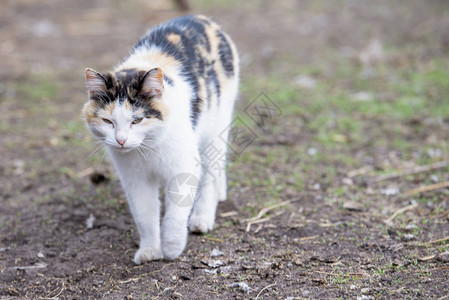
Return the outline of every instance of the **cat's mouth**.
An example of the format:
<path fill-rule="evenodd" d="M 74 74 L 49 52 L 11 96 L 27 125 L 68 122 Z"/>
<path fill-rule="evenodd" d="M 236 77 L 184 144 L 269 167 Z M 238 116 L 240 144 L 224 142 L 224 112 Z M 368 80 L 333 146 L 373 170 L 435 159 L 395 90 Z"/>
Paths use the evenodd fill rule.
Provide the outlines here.
<path fill-rule="evenodd" d="M 131 147 L 120 147 L 114 146 L 113 149 L 119 153 L 126 153 L 131 151 L 135 148 Z"/>

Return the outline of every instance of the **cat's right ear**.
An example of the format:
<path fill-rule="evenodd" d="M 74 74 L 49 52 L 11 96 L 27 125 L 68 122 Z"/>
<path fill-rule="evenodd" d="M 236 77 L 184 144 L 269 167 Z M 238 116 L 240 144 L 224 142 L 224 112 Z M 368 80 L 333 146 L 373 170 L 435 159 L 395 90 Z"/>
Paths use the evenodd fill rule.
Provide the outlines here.
<path fill-rule="evenodd" d="M 106 91 L 107 89 L 105 78 L 99 73 L 94 70 L 90 68 L 86 68 L 85 73 L 86 83 L 89 96 L 92 97 L 95 93 L 102 92 Z"/>

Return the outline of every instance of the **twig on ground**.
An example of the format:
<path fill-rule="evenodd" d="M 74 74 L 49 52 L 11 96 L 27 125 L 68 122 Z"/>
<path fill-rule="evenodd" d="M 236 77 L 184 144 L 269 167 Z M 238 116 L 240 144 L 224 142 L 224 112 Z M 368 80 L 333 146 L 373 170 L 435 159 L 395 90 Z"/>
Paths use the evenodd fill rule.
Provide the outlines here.
<path fill-rule="evenodd" d="M 225 241 L 223 240 L 218 238 L 208 237 L 204 237 L 204 239 L 205 239 L 217 242 L 222 243 Z"/>
<path fill-rule="evenodd" d="M 404 212 L 415 208 L 419 205 L 417 203 L 413 203 L 413 204 L 406 206 L 395 211 L 392 216 L 384 221 L 384 222 L 388 224 L 389 223 L 399 214 L 404 213 Z"/>
<path fill-rule="evenodd" d="M 424 272 L 433 271 L 440 270 L 449 269 L 449 266 L 443 266 L 441 267 L 437 267 L 429 269 L 421 270 L 416 270 L 415 273 Z"/>
<path fill-rule="evenodd" d="M 449 237 L 445 237 L 443 238 L 442 238 L 434 240 L 428 241 L 430 242 L 421 243 L 420 246 L 424 246 L 432 244 L 440 243 L 442 242 L 449 241 Z"/>
<path fill-rule="evenodd" d="M 65 284 L 63 280 L 62 282 L 62 285 L 60 291 L 54 296 L 50 297 L 50 296 L 45 297 L 41 297 L 38 299 L 45 300 L 50 300 L 57 299 L 60 294 L 61 296 L 61 294 L 65 288 Z M 54 291 L 50 292 L 49 296 L 50 295 L 55 291 L 56 291 L 56 288 Z"/>
<path fill-rule="evenodd" d="M 117 282 L 121 284 L 132 282 L 130 281 L 136 282 L 140 280 L 140 279 L 144 277 L 143 276 L 137 277 L 136 277 L 121 281 Z M 165 265 L 160 269 L 156 270 L 146 274 L 146 276 L 150 275 L 154 275 L 152 274 L 163 271 L 165 268 L 171 265 L 176 264 L 174 263 L 170 263 Z"/>
<path fill-rule="evenodd" d="M 264 215 L 271 210 L 290 203 L 296 201 L 300 200 L 298 199 L 292 199 L 294 200 L 289 200 L 278 203 L 271 206 L 266 207 L 259 211 L 259 213 L 255 217 L 248 219 L 244 220 L 247 222 L 253 222 L 263 217 L 263 215 Z"/>
<path fill-rule="evenodd" d="M 257 295 L 255 299 L 256 300 L 257 300 L 263 291 L 271 287 L 276 285 L 276 281 L 275 283 L 269 285 L 261 289 Z"/>
<path fill-rule="evenodd" d="M 348 172 L 346 176 L 349 178 L 352 178 L 357 176 L 362 175 L 371 171 L 374 170 L 374 167 L 370 165 L 366 165 L 362 167 Z"/>
<path fill-rule="evenodd" d="M 311 236 L 299 238 L 299 241 L 305 241 L 314 239 L 318 237 L 318 235 L 313 235 L 315 236 Z"/>
<path fill-rule="evenodd" d="M 229 217 L 238 215 L 238 212 L 236 211 L 228 211 L 230 212 L 220 213 L 220 217 Z"/>
<path fill-rule="evenodd" d="M 30 266 L 22 266 L 10 267 L 10 269 L 19 270 L 33 269 L 37 269 L 46 268 L 47 266 L 47 264 L 43 263 L 37 263 L 37 264 Z"/>
<path fill-rule="evenodd" d="M 449 166 L 449 161 L 441 161 L 439 162 L 427 165 L 414 167 L 410 169 L 404 171 L 386 175 L 379 176 L 369 181 L 369 183 L 377 183 L 383 181 L 397 178 L 405 176 L 410 175 L 426 172 L 437 169 L 444 168 L 448 166 Z"/>
<path fill-rule="evenodd" d="M 338 274 L 332 273 L 321 271 L 313 271 L 313 272 L 321 274 L 336 276 L 350 277 L 354 277 L 361 276 L 363 277 L 367 275 L 360 273 L 343 274 Z"/>
<path fill-rule="evenodd" d="M 278 216 L 284 212 L 279 212 L 269 217 L 248 222 L 246 229 L 246 232 L 249 232 L 251 228 L 252 225 L 265 222 L 271 220 L 273 218 Z"/>
<path fill-rule="evenodd" d="M 443 188 L 448 187 L 449 187 L 449 181 L 444 181 L 446 182 L 442 182 L 434 184 L 413 189 L 405 193 L 406 196 L 410 196 L 416 194 L 426 192 Z"/>

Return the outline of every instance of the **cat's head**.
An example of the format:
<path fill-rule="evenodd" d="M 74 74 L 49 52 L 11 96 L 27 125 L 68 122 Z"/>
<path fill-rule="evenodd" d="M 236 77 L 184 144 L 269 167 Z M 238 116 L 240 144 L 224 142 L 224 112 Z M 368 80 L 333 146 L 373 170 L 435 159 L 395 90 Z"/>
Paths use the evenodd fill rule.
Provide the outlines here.
<path fill-rule="evenodd" d="M 89 101 L 84 105 L 83 112 L 87 124 L 90 131 L 105 144 L 118 152 L 127 152 L 141 146 L 151 147 L 150 143 L 156 140 L 163 126 L 168 113 L 168 109 L 163 100 L 164 90 L 162 69 L 156 68 L 146 71 L 131 69 L 126 69 L 113 73 L 101 74 L 87 67 L 85 74 Z"/>

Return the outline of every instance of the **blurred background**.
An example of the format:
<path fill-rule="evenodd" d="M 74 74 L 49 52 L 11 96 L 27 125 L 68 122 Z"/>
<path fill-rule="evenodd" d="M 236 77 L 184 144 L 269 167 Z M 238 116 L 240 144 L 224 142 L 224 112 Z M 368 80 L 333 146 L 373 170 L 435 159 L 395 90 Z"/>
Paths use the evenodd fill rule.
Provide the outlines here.
<path fill-rule="evenodd" d="M 422 248 L 413 248 L 408 242 L 422 243 L 443 237 L 449 232 L 447 171 L 449 124 L 449 4 L 443 0 L 366 1 L 346 0 L 211 1 L 189 0 L 187 12 L 177 1 L 120 0 L 1 0 L 0 5 L 0 241 L 0 295 L 29 296 L 79 295 L 86 293 L 97 298 L 110 290 L 124 297 L 130 293 L 127 285 L 95 285 L 109 277 L 97 270 L 112 270 L 109 275 L 126 280 L 142 271 L 132 269 L 131 256 L 135 247 L 136 234 L 120 187 L 103 150 L 92 142 L 79 113 L 86 98 L 83 69 L 90 67 L 102 72 L 109 71 L 125 57 L 131 48 L 149 28 L 176 16 L 201 13 L 217 21 L 237 44 L 241 59 L 241 90 L 235 114 L 255 136 L 242 151 L 231 153 L 232 163 L 229 168 L 229 201 L 221 205 L 220 211 L 229 213 L 217 218 L 217 227 L 208 240 L 194 235 L 183 260 L 192 261 L 203 254 L 203 249 L 220 245 L 229 256 L 237 255 L 229 266 L 282 256 L 288 251 L 304 259 L 300 263 L 278 269 L 278 294 L 286 296 L 307 296 L 324 297 L 355 296 L 364 284 L 375 290 L 385 276 L 401 279 L 378 291 L 380 295 L 401 296 L 404 290 L 416 296 L 442 296 L 448 293 L 447 271 L 440 271 L 431 283 L 388 267 L 392 265 L 431 269 L 441 267 L 445 260 L 431 260 L 448 250 L 444 240 L 426 248 L 428 260 L 418 263 L 426 254 Z M 338 291 L 322 295 L 318 288 L 303 289 L 316 283 L 311 276 L 294 282 L 284 276 L 313 268 L 333 272 L 325 262 L 311 258 L 331 254 L 340 258 L 342 271 L 363 274 L 342 283 L 330 277 L 321 283 Z M 257 290 L 271 283 L 268 277 L 254 277 L 250 267 L 231 271 L 218 292 L 245 295 L 227 287 L 244 273 L 251 287 Z M 276 106 L 276 115 L 265 119 L 264 128 L 247 112 L 254 100 Z M 256 217 L 261 208 L 279 204 L 281 209 L 247 231 L 247 218 Z M 249 257 L 243 258 L 231 250 L 248 244 L 255 245 Z M 53 267 L 20 273 L 16 267 L 38 263 Z M 408 210 L 386 225 L 384 221 L 402 206 Z M 176 265 L 166 268 L 164 275 L 180 275 Z M 156 263 L 143 268 L 147 273 L 164 265 Z M 402 249 L 388 252 L 386 248 L 406 242 Z M 93 230 L 86 231 L 85 222 L 92 215 Z M 80 274 L 72 291 L 65 285 Z M 359 255 L 357 259 L 343 254 L 342 248 Z M 234 246 L 214 242 L 213 238 L 232 242 Z M 41 284 L 38 273 L 48 279 L 49 285 Z M 368 261 L 375 266 L 368 268 L 359 261 Z M 312 237 L 303 246 L 302 237 Z M 203 283 L 210 283 L 211 277 L 203 277 Z M 416 189 L 431 186 L 425 193 Z M 93 266 L 98 272 L 85 271 Z M 183 272 L 195 272 L 188 266 Z M 419 280 L 421 288 L 414 286 Z"/>

